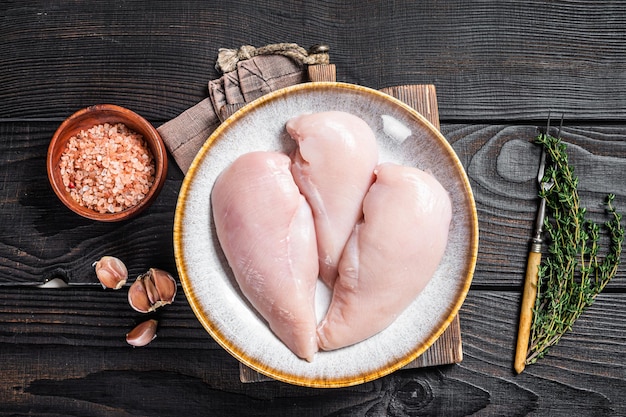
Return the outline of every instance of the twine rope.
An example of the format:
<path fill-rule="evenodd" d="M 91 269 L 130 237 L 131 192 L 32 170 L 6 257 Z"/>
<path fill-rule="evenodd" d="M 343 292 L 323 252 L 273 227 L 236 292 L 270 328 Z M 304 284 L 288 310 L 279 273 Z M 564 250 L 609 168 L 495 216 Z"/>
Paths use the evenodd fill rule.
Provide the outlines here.
<path fill-rule="evenodd" d="M 316 45 L 307 50 L 294 43 L 276 43 L 257 48 L 250 45 L 244 45 L 237 49 L 233 49 L 219 48 L 215 69 L 223 73 L 227 73 L 236 70 L 238 61 L 250 59 L 256 56 L 263 55 L 283 55 L 295 61 L 306 65 L 329 64 L 329 47 L 325 45 Z"/>

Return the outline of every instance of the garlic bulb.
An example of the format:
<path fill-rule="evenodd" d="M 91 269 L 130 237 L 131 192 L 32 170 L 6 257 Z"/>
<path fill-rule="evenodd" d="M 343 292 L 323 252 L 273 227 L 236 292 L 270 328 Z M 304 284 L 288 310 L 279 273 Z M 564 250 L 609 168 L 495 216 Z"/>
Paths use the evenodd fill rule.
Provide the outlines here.
<path fill-rule="evenodd" d="M 156 268 L 150 268 L 147 272 L 139 276 L 131 286 L 128 293 L 128 300 L 131 307 L 137 311 L 143 313 L 151 312 L 164 305 L 171 304 L 174 300 L 176 294 L 177 288 L 175 279 L 167 272 Z"/>

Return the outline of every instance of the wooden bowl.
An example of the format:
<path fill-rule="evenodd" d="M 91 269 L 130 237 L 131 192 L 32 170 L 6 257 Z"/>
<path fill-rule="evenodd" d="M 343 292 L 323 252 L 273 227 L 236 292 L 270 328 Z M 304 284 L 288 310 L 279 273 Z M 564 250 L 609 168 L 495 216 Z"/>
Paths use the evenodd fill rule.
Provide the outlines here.
<path fill-rule="evenodd" d="M 82 109 L 73 114 L 60 125 L 53 136 L 48 148 L 47 161 L 47 172 L 50 183 L 54 191 L 61 201 L 72 211 L 84 217 L 94 220 L 106 222 L 122 221 L 136 216 L 150 205 L 157 196 L 165 181 L 167 169 L 167 153 L 163 142 L 157 130 L 144 118 L 128 109 L 119 106 L 108 104 L 99 104 Z M 94 209 L 79 204 L 70 194 L 63 181 L 60 167 L 61 157 L 65 151 L 69 139 L 85 130 L 104 123 L 114 124 L 121 123 L 142 136 L 152 154 L 154 162 L 154 181 L 144 198 L 132 206 L 115 213 L 102 213 Z"/>

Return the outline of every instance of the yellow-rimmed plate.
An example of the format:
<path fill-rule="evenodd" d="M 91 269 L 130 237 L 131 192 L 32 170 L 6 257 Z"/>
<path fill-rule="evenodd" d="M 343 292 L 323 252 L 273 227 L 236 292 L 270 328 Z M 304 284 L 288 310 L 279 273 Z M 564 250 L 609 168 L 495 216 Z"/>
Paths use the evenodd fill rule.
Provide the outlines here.
<path fill-rule="evenodd" d="M 174 229 L 174 244 L 177 268 L 184 290 L 194 312 L 209 334 L 239 361 L 259 372 L 275 379 L 298 385 L 318 387 L 342 387 L 366 382 L 390 373 L 407 364 L 426 350 L 445 330 L 459 310 L 468 292 L 475 267 L 478 243 L 478 226 L 475 206 L 469 182 L 457 155 L 443 136 L 424 118 L 404 103 L 376 90 L 345 83 L 305 83 L 273 92 L 247 105 L 224 122 L 210 137 L 199 152 L 185 177 L 177 204 Z M 218 243 L 211 213 L 211 191 L 216 178 L 237 157 L 250 151 L 293 151 L 295 144 L 284 130 L 286 121 L 301 113 L 329 110 L 347 111 L 362 118 L 374 129 L 380 149 L 381 161 L 392 161 L 430 171 L 450 193 L 453 207 L 453 216 L 446 253 L 434 277 L 424 290 L 396 321 L 382 332 L 353 346 L 330 352 L 319 352 L 312 363 L 297 358 L 271 331 L 242 295 Z M 331 295 L 321 283 L 318 287 L 316 302 L 319 319 L 328 305 Z"/>

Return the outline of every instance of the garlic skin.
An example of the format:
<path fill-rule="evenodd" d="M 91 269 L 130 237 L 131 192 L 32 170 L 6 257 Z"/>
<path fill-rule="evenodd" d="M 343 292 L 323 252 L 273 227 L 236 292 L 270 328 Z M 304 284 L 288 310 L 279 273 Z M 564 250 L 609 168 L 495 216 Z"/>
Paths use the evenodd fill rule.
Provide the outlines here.
<path fill-rule="evenodd" d="M 128 277 L 128 272 L 124 263 L 118 258 L 111 256 L 104 256 L 93 264 L 95 268 L 95 272 L 98 279 L 104 288 L 108 288 L 116 290 L 121 288 L 126 284 Z"/>
<path fill-rule="evenodd" d="M 156 338 L 156 332 L 158 324 L 158 321 L 154 319 L 150 319 L 139 324 L 130 331 L 126 336 L 126 340 L 128 344 L 135 347 L 139 347 L 144 346 L 148 344 Z"/>
<path fill-rule="evenodd" d="M 162 306 L 170 304 L 173 302 L 176 294 L 177 288 L 175 279 L 167 272 L 156 268 L 150 268 L 147 272 L 139 276 L 131 286 L 128 292 L 128 301 L 131 307 L 135 310 L 142 313 L 148 313 L 153 311 Z"/>

